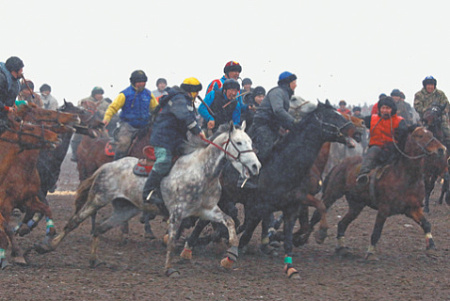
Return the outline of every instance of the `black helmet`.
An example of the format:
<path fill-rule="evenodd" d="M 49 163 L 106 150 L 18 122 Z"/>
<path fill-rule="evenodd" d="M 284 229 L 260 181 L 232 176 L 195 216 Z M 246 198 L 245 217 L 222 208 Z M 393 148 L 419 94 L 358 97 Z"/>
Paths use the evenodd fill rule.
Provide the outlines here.
<path fill-rule="evenodd" d="M 242 80 L 242 84 L 243 86 L 248 84 L 251 85 L 252 85 L 252 82 L 250 78 L 245 78 Z"/>
<path fill-rule="evenodd" d="M 393 89 L 391 93 L 390 92 L 390 96 L 396 96 L 400 97 L 402 92 L 398 89 Z"/>
<path fill-rule="evenodd" d="M 437 84 L 437 80 L 432 76 L 427 76 L 423 81 L 422 83 L 424 88 L 427 86 L 425 85 L 431 84 L 435 86 L 435 88 Z"/>
<path fill-rule="evenodd" d="M 239 91 L 240 89 L 240 83 L 233 79 L 228 79 L 223 82 L 222 90 L 225 91 L 231 89 L 235 89 Z"/>
<path fill-rule="evenodd" d="M 266 93 L 265 89 L 261 86 L 257 86 L 257 88 L 256 86 L 252 93 L 254 97 L 255 96 L 261 95 L 265 96 L 266 94 Z"/>
<path fill-rule="evenodd" d="M 97 86 L 93 88 L 91 92 L 91 96 L 93 96 L 97 94 L 102 94 L 102 95 L 104 94 L 104 90 L 101 87 Z"/>
<path fill-rule="evenodd" d="M 361 107 L 357 106 L 355 106 L 352 110 L 353 112 L 360 111 L 361 112 L 362 111 Z"/>
<path fill-rule="evenodd" d="M 40 92 L 47 91 L 51 92 L 51 87 L 47 84 L 43 84 L 40 88 Z"/>
<path fill-rule="evenodd" d="M 397 107 L 395 103 L 395 102 L 392 97 L 388 96 L 384 98 L 383 98 L 378 101 L 378 111 L 380 111 L 381 107 L 384 105 L 388 106 L 392 108 L 392 112 L 391 115 L 395 115 L 397 111 Z"/>
<path fill-rule="evenodd" d="M 23 62 L 20 58 L 14 56 L 9 58 L 8 58 L 5 64 L 6 69 L 11 72 L 13 71 L 17 72 L 24 67 L 24 63 Z"/>
<path fill-rule="evenodd" d="M 164 78 L 158 78 L 156 84 L 157 87 L 160 83 L 165 83 L 163 84 L 167 85 L 167 80 Z"/>
<path fill-rule="evenodd" d="M 228 61 L 224 67 L 224 74 L 228 74 L 229 72 L 236 71 L 240 73 L 242 70 L 242 69 L 241 65 L 237 62 L 233 61 Z"/>
<path fill-rule="evenodd" d="M 138 82 L 147 82 L 147 77 L 144 71 L 140 70 L 136 70 L 131 74 L 130 81 L 132 85 L 133 85 Z"/>
<path fill-rule="evenodd" d="M 26 80 L 26 84 L 25 81 L 21 81 L 21 84 L 20 91 L 27 90 L 28 88 L 28 86 L 31 91 L 34 91 L 34 83 L 30 80 Z"/>

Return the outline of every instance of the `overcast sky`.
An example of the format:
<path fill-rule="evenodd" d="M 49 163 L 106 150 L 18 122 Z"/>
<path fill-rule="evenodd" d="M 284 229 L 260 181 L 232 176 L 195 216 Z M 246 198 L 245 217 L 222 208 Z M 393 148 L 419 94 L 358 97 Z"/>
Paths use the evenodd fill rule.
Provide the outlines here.
<path fill-rule="evenodd" d="M 374 103 L 380 93 L 389 93 L 394 87 L 404 91 L 408 101 L 412 103 L 415 92 L 421 89 L 423 77 L 431 74 L 437 79 L 438 87 L 450 96 L 450 28 L 448 19 L 449 1 L 387 0 L 368 1 L 360 0 L 277 0 L 241 0 L 213 1 L 209 0 L 85 1 L 22 0 L 18 1 L 0 0 L 0 29 L 1 35 L 0 62 L 11 56 L 19 56 L 25 62 L 24 75 L 35 83 L 35 91 L 44 83 L 50 84 L 54 95 L 61 103 L 63 98 L 75 102 L 89 95 L 94 86 L 103 86 L 106 96 L 114 99 L 120 91 L 128 86 L 131 72 L 137 69 L 144 69 L 149 79 L 147 87 L 154 91 L 157 77 L 165 77 L 170 85 L 180 84 L 184 78 L 194 76 L 206 87 L 211 80 L 222 76 L 225 63 L 230 60 L 238 61 L 243 67 L 241 78 L 250 77 L 254 84 L 270 89 L 275 85 L 279 74 L 287 70 L 298 75 L 298 86 L 294 93 L 310 100 L 327 98 L 335 104 L 343 98 L 350 104 Z"/>

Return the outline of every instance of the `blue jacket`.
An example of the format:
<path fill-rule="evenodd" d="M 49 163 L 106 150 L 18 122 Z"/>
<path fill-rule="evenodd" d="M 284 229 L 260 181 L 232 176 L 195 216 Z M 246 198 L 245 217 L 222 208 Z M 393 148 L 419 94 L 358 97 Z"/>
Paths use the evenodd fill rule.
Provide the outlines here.
<path fill-rule="evenodd" d="M 132 126 L 136 128 L 142 128 L 149 124 L 150 118 L 150 103 L 152 98 L 151 91 L 145 88 L 142 92 L 137 92 L 134 87 L 130 85 L 130 86 L 121 92 L 125 95 L 125 103 L 121 109 L 120 118 L 124 121 L 128 123 Z"/>
<path fill-rule="evenodd" d="M 221 89 L 224 82 L 227 78 L 224 76 L 222 78 L 214 80 L 209 84 L 207 89 L 206 92 L 205 97 L 212 91 L 216 91 Z"/>
<path fill-rule="evenodd" d="M 150 142 L 152 146 L 162 147 L 168 149 L 174 154 L 187 138 L 186 134 L 188 130 L 192 132 L 192 134 L 197 135 L 201 132 L 201 130 L 196 120 L 195 111 L 191 97 L 183 89 L 176 87 L 166 89 L 168 94 L 161 97 L 160 102 L 161 110 L 157 117 L 153 126 Z"/>
<path fill-rule="evenodd" d="M 229 102 L 229 101 L 223 93 L 221 89 L 217 91 L 212 91 L 205 97 L 204 101 L 211 109 L 216 116 L 216 119 L 209 113 L 205 105 L 201 103 L 198 109 L 199 113 L 204 119 L 206 123 L 211 120 L 216 120 L 216 128 L 221 124 L 226 123 L 233 119 L 233 124 L 239 125 L 241 120 L 242 97 L 238 97 L 235 101 L 233 101 L 224 108 L 222 107 Z M 231 108 L 235 109 L 231 112 L 229 112 Z M 232 113 L 232 116 L 229 114 Z"/>
<path fill-rule="evenodd" d="M 16 98 L 19 92 L 20 87 L 19 80 L 14 78 L 11 74 L 6 68 L 3 62 L 0 65 L 0 112 L 3 111 L 4 106 L 13 106 Z"/>

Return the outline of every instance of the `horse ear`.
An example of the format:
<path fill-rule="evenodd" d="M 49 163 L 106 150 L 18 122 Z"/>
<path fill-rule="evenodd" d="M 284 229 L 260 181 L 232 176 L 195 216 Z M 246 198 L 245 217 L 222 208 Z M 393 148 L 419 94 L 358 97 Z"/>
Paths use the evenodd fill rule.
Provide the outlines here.
<path fill-rule="evenodd" d="M 64 97 L 64 105 L 67 105 L 66 99 Z"/>
<path fill-rule="evenodd" d="M 245 119 L 242 123 L 241 128 L 244 132 L 246 127 L 246 122 Z"/>
<path fill-rule="evenodd" d="M 331 104 L 329 100 L 327 99 L 326 98 L 325 104 L 331 106 Z"/>

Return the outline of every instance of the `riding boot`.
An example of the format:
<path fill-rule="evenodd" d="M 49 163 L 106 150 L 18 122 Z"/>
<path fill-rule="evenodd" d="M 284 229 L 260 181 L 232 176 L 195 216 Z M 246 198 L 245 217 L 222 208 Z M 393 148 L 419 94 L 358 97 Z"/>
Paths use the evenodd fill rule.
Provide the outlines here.
<path fill-rule="evenodd" d="M 365 156 L 364 156 L 362 164 L 356 180 L 359 185 L 366 185 L 369 181 L 368 175 L 372 169 L 376 167 L 376 160 L 379 154 L 380 154 L 382 150 L 381 148 L 376 146 L 371 146 L 368 150 Z"/>
<path fill-rule="evenodd" d="M 153 170 L 152 170 L 149 175 L 144 186 L 143 193 L 143 199 L 144 203 L 151 203 L 157 205 L 165 204 L 164 203 L 160 190 L 160 185 L 161 181 L 164 176 L 162 176 Z"/>
<path fill-rule="evenodd" d="M 258 187 L 258 176 L 253 176 L 249 178 L 246 179 L 244 178 L 240 175 L 237 182 L 237 187 L 251 189 L 257 189 Z"/>

